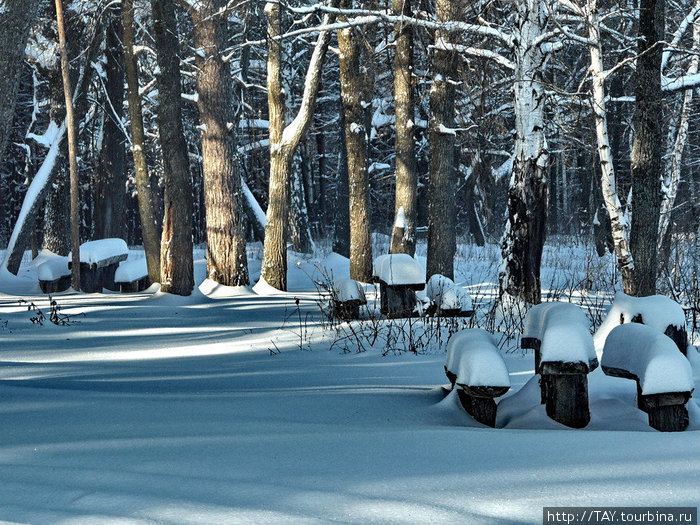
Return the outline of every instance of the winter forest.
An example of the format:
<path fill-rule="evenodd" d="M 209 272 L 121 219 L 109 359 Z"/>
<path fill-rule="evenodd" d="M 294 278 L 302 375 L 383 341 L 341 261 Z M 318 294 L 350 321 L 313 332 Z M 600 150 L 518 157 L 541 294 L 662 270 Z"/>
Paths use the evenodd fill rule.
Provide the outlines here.
<path fill-rule="evenodd" d="M 8 523 L 483 524 L 547 523 L 543 507 L 699 507 L 700 405 L 693 396 L 700 376 L 700 2 L 691 0 L 161 0 L 0 0 L 0 418 L 6 431 L 0 441 L 0 520 Z"/>

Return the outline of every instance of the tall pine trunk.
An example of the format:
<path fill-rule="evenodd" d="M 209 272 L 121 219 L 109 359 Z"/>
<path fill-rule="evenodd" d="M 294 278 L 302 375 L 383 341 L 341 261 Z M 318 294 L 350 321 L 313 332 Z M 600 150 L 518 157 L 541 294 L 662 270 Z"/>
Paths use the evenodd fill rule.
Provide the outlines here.
<path fill-rule="evenodd" d="M 451 46 L 451 34 L 443 30 L 436 30 L 433 54 L 433 77 L 430 93 L 429 152 L 429 168 L 430 178 L 428 200 L 428 248 L 426 266 L 427 277 L 440 274 L 452 279 L 454 275 L 454 258 L 456 250 L 455 211 L 456 188 L 455 149 L 456 132 L 455 127 L 455 86 L 457 79 L 458 56 Z M 460 0 L 438 0 L 436 6 L 438 20 L 442 22 L 457 20 L 461 12 Z"/>
<path fill-rule="evenodd" d="M 394 89 L 395 111 L 396 124 L 395 149 L 396 153 L 395 168 L 396 187 L 395 192 L 395 215 L 396 219 L 392 235 L 390 253 L 405 253 L 413 256 L 415 252 L 416 234 L 416 211 L 417 181 L 414 139 L 414 120 L 413 67 L 413 30 L 410 24 L 398 23 L 395 28 Z M 411 0 L 393 0 L 393 10 L 396 15 L 411 16 Z"/>
<path fill-rule="evenodd" d="M 107 23 L 105 29 L 106 79 L 104 83 L 104 123 L 102 144 L 96 176 L 94 225 L 95 239 L 116 237 L 122 238 L 125 232 L 126 182 L 126 154 L 123 127 L 124 73 L 124 53 L 121 41 L 122 37 L 121 6 L 115 6 L 108 10 L 106 16 Z"/>
<path fill-rule="evenodd" d="M 340 81 L 344 115 L 344 129 L 349 185 L 350 251 L 350 278 L 364 282 L 370 282 L 372 275 L 372 250 L 370 232 L 368 169 L 367 107 L 371 107 L 371 99 L 368 95 L 361 64 L 362 56 L 360 45 L 362 41 L 361 35 L 353 28 L 345 28 L 338 31 L 338 42 L 340 53 Z M 345 0 L 340 6 L 347 8 L 351 8 L 351 1 Z"/>
<path fill-rule="evenodd" d="M 547 8 L 541 0 L 519 0 L 517 4 L 518 18 L 516 30 L 514 101 L 516 134 L 515 141 L 515 158 L 508 194 L 506 227 L 502 242 L 503 265 L 500 275 L 500 292 L 520 299 L 530 304 L 538 304 L 541 300 L 540 266 L 546 231 L 548 193 L 546 179 L 549 162 L 548 148 L 544 130 L 545 86 L 543 72 L 546 66 L 546 55 L 536 40 L 545 32 L 547 25 Z"/>
<path fill-rule="evenodd" d="M 192 14 L 194 25 L 194 40 L 196 48 L 198 103 L 202 133 L 202 161 L 204 176 L 204 195 L 206 219 L 207 249 L 207 275 L 209 279 L 228 286 L 243 286 L 249 284 L 240 166 L 237 160 L 236 123 L 233 108 L 233 91 L 229 63 L 222 60 L 221 53 L 228 41 L 228 32 L 225 2 L 218 0 L 201 0 Z"/>
<path fill-rule="evenodd" d="M 143 242 L 148 271 L 149 279 L 153 283 L 160 282 L 160 223 L 156 218 L 154 199 L 145 152 L 145 138 L 141 98 L 139 94 L 139 83 L 137 62 L 134 53 L 135 37 L 133 0 L 122 0 L 122 14 L 125 67 L 127 86 L 127 91 L 132 140 L 132 151 L 135 173 L 139 212 Z"/>
<path fill-rule="evenodd" d="M 638 51 L 635 91 L 635 109 L 633 118 L 634 136 L 631 160 L 632 172 L 632 216 L 630 238 L 630 246 L 635 265 L 633 295 L 646 296 L 655 294 L 658 265 L 657 245 L 662 195 L 661 190 L 663 142 L 663 100 L 660 71 L 663 48 L 665 0 L 640 0 L 640 9 Z"/>
<path fill-rule="evenodd" d="M 181 84 L 178 52 L 179 44 L 176 20 L 172 0 L 152 0 L 154 38 L 160 71 L 158 82 L 159 95 L 158 118 L 159 133 L 164 165 L 165 190 L 164 195 L 164 214 L 161 244 L 161 291 L 186 296 L 191 294 L 194 286 L 193 265 L 192 220 L 192 184 L 189 169 L 188 152 L 182 126 Z"/>
<path fill-rule="evenodd" d="M 20 65 L 24 57 L 24 53 L 31 23 L 33 22 L 39 4 L 38 0 L 3 0 L 4 11 L 0 17 L 0 90 L 0 149 L 0 162 L 4 155 L 8 136 L 13 120 L 17 93 L 19 85 L 21 69 Z"/>

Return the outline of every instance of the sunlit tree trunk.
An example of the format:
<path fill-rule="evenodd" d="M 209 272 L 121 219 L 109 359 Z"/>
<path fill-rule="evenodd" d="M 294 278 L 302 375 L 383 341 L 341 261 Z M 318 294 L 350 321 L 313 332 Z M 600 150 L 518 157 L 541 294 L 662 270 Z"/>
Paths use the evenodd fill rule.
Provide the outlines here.
<path fill-rule="evenodd" d="M 135 38 L 133 0 L 122 0 L 122 9 L 123 35 L 125 55 L 125 68 L 127 84 L 128 101 L 132 140 L 132 150 L 138 199 L 139 212 L 143 242 L 149 277 L 150 282 L 160 282 L 160 222 L 156 217 L 154 200 L 145 152 L 145 136 L 143 124 L 142 104 L 139 92 L 139 82 L 136 58 L 134 54 Z"/>
<path fill-rule="evenodd" d="M 198 103 L 202 133 L 202 162 L 204 174 L 204 192 L 207 233 L 207 277 L 226 286 L 241 286 L 249 284 L 240 170 L 237 160 L 236 123 L 233 108 L 233 92 L 229 64 L 222 60 L 221 52 L 228 41 L 228 32 L 225 2 L 218 0 L 200 0 L 192 14 L 194 25 L 194 39 L 197 50 L 196 56 L 198 95 Z"/>
<path fill-rule="evenodd" d="M 159 133 L 164 165 L 165 193 L 163 228 L 161 243 L 161 291 L 186 296 L 191 294 L 194 286 L 193 265 L 192 220 L 192 184 L 189 170 L 188 151 L 182 128 L 180 71 L 178 54 L 179 44 L 176 20 L 172 0 L 152 0 L 154 38 L 160 71 L 158 82 L 159 95 L 158 118 Z"/>

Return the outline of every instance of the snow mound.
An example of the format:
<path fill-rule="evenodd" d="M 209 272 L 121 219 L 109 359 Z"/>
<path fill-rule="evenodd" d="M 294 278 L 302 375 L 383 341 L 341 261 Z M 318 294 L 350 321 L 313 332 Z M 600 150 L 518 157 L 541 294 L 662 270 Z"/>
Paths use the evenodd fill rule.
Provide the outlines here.
<path fill-rule="evenodd" d="M 198 288 L 201 293 L 206 296 L 213 299 L 223 299 L 233 297 L 253 294 L 251 287 L 247 286 L 227 286 L 216 282 L 216 281 L 207 278 L 200 284 Z"/>
<path fill-rule="evenodd" d="M 527 314 L 524 325 L 523 336 L 539 339 L 541 343 L 540 351 L 541 363 L 550 362 L 575 363 L 581 362 L 586 363 L 593 368 L 592 363 L 597 363 L 597 357 L 592 337 L 589 331 L 589 321 L 582 309 L 575 304 L 564 302 L 546 302 L 532 307 Z"/>
<path fill-rule="evenodd" d="M 129 283 L 143 278 L 148 275 L 147 264 L 145 258 L 138 258 L 140 259 L 129 260 L 120 262 L 119 266 L 115 272 L 115 282 L 122 283 Z"/>
<path fill-rule="evenodd" d="M 103 239 L 85 242 L 80 247 L 80 262 L 87 264 L 95 264 L 100 261 L 114 257 L 127 257 L 129 252 L 127 244 L 123 239 L 117 238 Z M 69 254 L 69 258 L 73 254 Z"/>
<path fill-rule="evenodd" d="M 689 362 L 679 351 L 672 339 L 648 326 L 636 323 L 617 325 L 609 334 L 606 340 L 602 360 L 603 370 L 615 369 L 627 372 L 638 379 L 643 394 L 647 395 L 668 392 L 691 392 L 694 388 L 692 372 Z"/>
<path fill-rule="evenodd" d="M 472 299 L 468 292 L 462 288 L 456 286 L 452 280 L 445 276 L 437 274 L 431 276 L 427 284 L 426 291 L 427 297 L 433 302 L 442 310 L 452 310 L 459 309 L 462 311 L 468 311 L 472 309 Z"/>
<path fill-rule="evenodd" d="M 374 261 L 373 266 L 373 275 L 385 283 L 390 286 L 410 285 L 423 287 L 425 283 L 424 271 L 415 259 L 407 254 L 388 254 L 377 257 Z"/>
<path fill-rule="evenodd" d="M 336 299 L 340 302 L 357 301 L 361 304 L 365 304 L 367 303 L 364 291 L 357 281 L 347 278 L 334 280 L 333 289 Z"/>
<path fill-rule="evenodd" d="M 656 295 L 645 297 L 631 297 L 619 291 L 615 296 L 610 310 L 594 336 L 595 347 L 600 351 L 604 347 L 607 337 L 614 328 L 621 324 L 630 323 L 635 316 L 641 315 L 644 324 L 662 333 L 670 326 L 681 328 L 685 326 L 685 315 L 681 306 L 670 298 L 660 295 Z"/>
<path fill-rule="evenodd" d="M 448 371 L 457 376 L 456 384 L 472 386 L 510 387 L 510 378 L 507 368 L 491 334 L 483 329 L 468 329 L 454 334 L 447 345 L 447 353 L 445 365 Z"/>

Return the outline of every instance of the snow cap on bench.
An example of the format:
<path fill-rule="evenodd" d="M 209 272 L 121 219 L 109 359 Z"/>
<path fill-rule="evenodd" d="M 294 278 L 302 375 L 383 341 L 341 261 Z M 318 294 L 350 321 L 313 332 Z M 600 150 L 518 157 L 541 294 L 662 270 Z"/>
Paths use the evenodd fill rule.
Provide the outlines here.
<path fill-rule="evenodd" d="M 407 254 L 388 254 L 377 257 L 373 263 L 373 276 L 379 280 L 390 286 L 410 286 L 419 289 L 423 289 L 425 285 L 424 271 L 414 258 Z"/>
<path fill-rule="evenodd" d="M 145 258 L 138 258 L 140 259 L 129 260 L 120 262 L 119 267 L 116 269 L 114 281 L 120 283 L 128 283 L 136 281 L 143 278 L 148 275 L 147 264 Z"/>
<path fill-rule="evenodd" d="M 449 371 L 457 376 L 456 384 L 472 386 L 510 387 L 510 379 L 508 371 L 496 344 L 494 337 L 487 331 L 480 329 L 468 329 L 456 333 L 451 338 L 447 346 L 447 351 L 445 367 Z"/>
<path fill-rule="evenodd" d="M 597 358 L 592 337 L 589 330 L 590 322 L 581 308 L 574 304 L 566 302 L 547 302 L 534 306 L 529 310 L 524 323 L 523 337 L 534 338 L 541 341 L 540 352 L 540 363 L 585 363 L 591 370 L 597 366 Z"/>
<path fill-rule="evenodd" d="M 636 323 L 617 325 L 609 334 L 605 343 L 601 365 L 606 374 L 637 379 L 644 395 L 675 392 L 690 392 L 695 388 L 690 363 L 678 350 L 672 339 L 649 326 Z"/>

